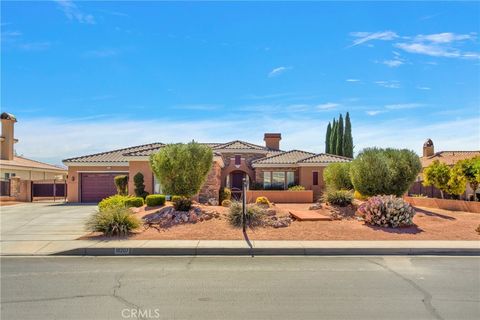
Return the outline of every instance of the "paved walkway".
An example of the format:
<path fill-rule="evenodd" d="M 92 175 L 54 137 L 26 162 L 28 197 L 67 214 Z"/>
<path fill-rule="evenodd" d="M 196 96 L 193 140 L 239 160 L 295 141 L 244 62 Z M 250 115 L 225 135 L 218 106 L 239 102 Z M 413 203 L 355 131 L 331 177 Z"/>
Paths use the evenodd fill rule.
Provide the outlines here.
<path fill-rule="evenodd" d="M 96 209 L 96 205 L 73 205 L 61 203 L 43 203 L 29 203 L 0 207 L 0 220 L 1 224 L 0 233 L 0 237 L 2 241 L 41 241 L 64 240 L 73 240 L 85 234 L 84 225 L 86 220 Z"/>

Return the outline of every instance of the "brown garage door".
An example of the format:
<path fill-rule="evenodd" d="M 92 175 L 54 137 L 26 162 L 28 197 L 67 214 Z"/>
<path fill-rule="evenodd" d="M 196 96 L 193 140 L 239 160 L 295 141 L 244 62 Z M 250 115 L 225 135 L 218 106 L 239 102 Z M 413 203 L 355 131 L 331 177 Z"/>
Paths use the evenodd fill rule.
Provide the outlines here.
<path fill-rule="evenodd" d="M 116 194 L 116 189 L 114 181 L 114 177 L 123 173 L 81 173 L 81 202 L 98 202 L 107 197 Z"/>

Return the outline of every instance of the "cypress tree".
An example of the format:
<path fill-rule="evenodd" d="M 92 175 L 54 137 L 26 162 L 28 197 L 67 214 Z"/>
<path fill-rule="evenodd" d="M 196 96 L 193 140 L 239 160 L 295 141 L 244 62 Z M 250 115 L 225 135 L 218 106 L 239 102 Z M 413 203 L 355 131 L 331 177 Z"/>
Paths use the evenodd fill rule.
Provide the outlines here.
<path fill-rule="evenodd" d="M 345 120 L 345 128 L 344 141 L 343 145 L 344 149 L 343 155 L 350 158 L 353 158 L 353 139 L 351 129 L 351 123 L 350 119 L 349 112 L 347 112 Z"/>
<path fill-rule="evenodd" d="M 327 127 L 325 143 L 325 153 L 330 153 L 330 145 L 331 127 L 331 123 L 329 122 Z"/>
<path fill-rule="evenodd" d="M 341 114 L 340 115 L 337 126 L 336 146 L 336 153 L 334 154 L 342 156 L 343 154 L 343 143 L 344 135 L 343 118 Z"/>
<path fill-rule="evenodd" d="M 330 148 L 329 150 L 331 154 L 336 154 L 336 150 L 337 124 L 335 117 L 333 120 L 331 135 L 330 138 Z"/>

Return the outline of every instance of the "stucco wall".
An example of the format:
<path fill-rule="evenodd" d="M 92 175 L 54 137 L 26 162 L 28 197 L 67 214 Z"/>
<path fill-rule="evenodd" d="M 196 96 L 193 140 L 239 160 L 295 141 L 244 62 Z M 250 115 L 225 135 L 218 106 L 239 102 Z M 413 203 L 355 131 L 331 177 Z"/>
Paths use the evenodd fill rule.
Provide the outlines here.
<path fill-rule="evenodd" d="M 68 169 L 67 192 L 67 200 L 70 202 L 79 202 L 80 181 L 79 176 L 81 172 L 129 172 L 129 167 L 127 166 L 70 166 Z"/>
<path fill-rule="evenodd" d="M 150 167 L 149 161 L 129 161 L 129 176 L 128 191 L 130 195 L 135 195 L 134 188 L 135 190 L 134 181 L 134 176 L 139 172 L 143 173 L 144 179 L 145 191 L 152 195 L 153 191 L 153 173 Z"/>
<path fill-rule="evenodd" d="M 325 188 L 325 184 L 323 178 L 323 171 L 325 167 L 299 167 L 299 184 L 303 186 L 308 190 L 312 190 L 313 192 L 314 200 L 318 200 L 321 196 Z M 313 172 L 318 172 L 318 185 L 314 186 L 313 183 Z"/>

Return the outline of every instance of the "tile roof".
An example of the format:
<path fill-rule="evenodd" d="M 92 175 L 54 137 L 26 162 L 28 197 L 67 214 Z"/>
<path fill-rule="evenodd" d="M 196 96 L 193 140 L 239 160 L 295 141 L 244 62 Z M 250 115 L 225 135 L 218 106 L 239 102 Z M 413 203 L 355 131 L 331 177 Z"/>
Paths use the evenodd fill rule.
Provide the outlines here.
<path fill-rule="evenodd" d="M 422 167 L 426 167 L 430 165 L 434 160 L 438 160 L 442 163 L 449 165 L 453 165 L 461 160 L 472 158 L 480 155 L 480 151 L 440 151 L 429 157 L 419 157 L 422 164 Z"/>
<path fill-rule="evenodd" d="M 295 164 L 304 159 L 316 155 L 313 153 L 304 151 L 296 150 L 290 150 L 292 151 L 284 152 L 256 160 L 252 162 L 254 165 L 259 164 L 263 165 L 266 164 Z"/>
<path fill-rule="evenodd" d="M 127 157 L 138 156 L 149 156 L 157 152 L 163 147 L 165 146 L 165 144 L 161 144 L 159 145 L 142 149 L 129 152 L 122 154 Z M 210 146 L 208 147 L 214 148 L 219 143 L 200 143 L 200 144 Z"/>
<path fill-rule="evenodd" d="M 350 158 L 336 155 L 321 153 L 320 153 L 304 159 L 299 161 L 299 163 L 325 163 L 344 162 L 349 162 L 353 159 Z"/>
<path fill-rule="evenodd" d="M 131 147 L 120 149 L 99 153 L 77 157 L 74 158 L 64 159 L 63 162 L 77 162 L 81 163 L 96 162 L 124 162 L 129 160 L 125 154 L 149 149 L 158 148 L 165 145 L 162 143 L 153 143 Z"/>
<path fill-rule="evenodd" d="M 238 140 L 234 140 L 236 141 L 233 141 L 222 144 L 217 145 L 212 148 L 216 149 L 219 150 L 219 149 L 223 150 L 227 150 L 231 149 L 234 150 L 243 149 L 264 150 L 268 150 L 266 147 L 257 145 L 243 141 Z"/>
<path fill-rule="evenodd" d="M 58 171 L 59 173 L 63 172 L 67 172 L 65 168 L 59 167 L 38 161 L 25 158 L 24 157 L 14 156 L 13 160 L 0 160 L 0 166 L 11 166 L 20 167 L 26 169 L 32 168 L 37 169 L 42 169 L 48 171 Z"/>

